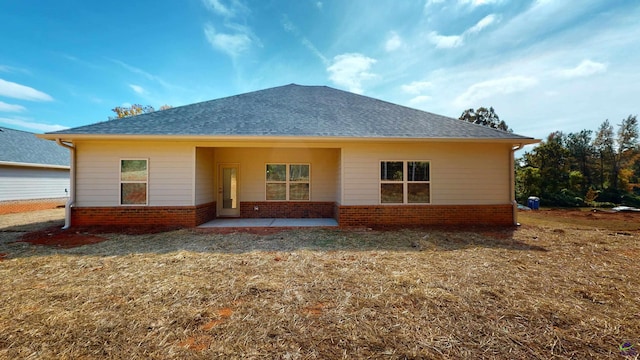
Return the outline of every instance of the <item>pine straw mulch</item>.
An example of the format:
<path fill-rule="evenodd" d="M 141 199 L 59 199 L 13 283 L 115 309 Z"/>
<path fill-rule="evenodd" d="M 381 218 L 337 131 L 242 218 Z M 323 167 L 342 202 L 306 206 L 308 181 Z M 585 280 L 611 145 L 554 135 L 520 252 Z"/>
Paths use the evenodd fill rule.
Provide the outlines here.
<path fill-rule="evenodd" d="M 594 227 L 527 225 L 515 229 L 483 229 L 476 231 L 412 230 L 391 231 L 307 229 L 289 230 L 271 234 L 234 233 L 227 234 L 191 229 L 136 235 L 99 233 L 108 241 L 72 248 L 33 245 L 16 241 L 0 243 L 0 252 L 7 254 L 0 264 L 0 358 L 155 358 L 159 359 L 260 358 L 303 359 L 317 358 L 554 359 L 624 358 L 618 347 L 627 341 L 635 345 L 640 339 L 640 232 Z"/>

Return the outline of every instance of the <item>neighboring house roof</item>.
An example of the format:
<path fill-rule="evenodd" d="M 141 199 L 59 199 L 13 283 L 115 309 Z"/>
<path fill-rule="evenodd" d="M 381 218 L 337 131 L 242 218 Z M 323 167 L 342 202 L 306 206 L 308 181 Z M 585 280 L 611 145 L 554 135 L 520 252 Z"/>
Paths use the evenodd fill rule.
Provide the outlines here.
<path fill-rule="evenodd" d="M 33 133 L 11 129 L 4 127 L 0 127 L 0 164 L 6 164 L 31 166 L 54 167 L 69 167 L 70 156 L 68 150 L 51 141 L 38 138 Z"/>
<path fill-rule="evenodd" d="M 400 138 L 413 139 L 432 138 L 455 139 L 512 139 L 516 141 L 525 141 L 534 139 L 451 118 L 324 86 L 303 86 L 292 84 L 277 87 L 140 115 L 130 118 L 112 120 L 46 134 L 139 135 L 201 136 L 309 137 L 364 138 Z"/>

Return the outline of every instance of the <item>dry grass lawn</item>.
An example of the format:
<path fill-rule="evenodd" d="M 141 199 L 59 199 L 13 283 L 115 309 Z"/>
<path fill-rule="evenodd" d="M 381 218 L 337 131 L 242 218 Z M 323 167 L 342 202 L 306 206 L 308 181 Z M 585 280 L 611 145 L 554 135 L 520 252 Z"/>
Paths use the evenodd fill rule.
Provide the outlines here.
<path fill-rule="evenodd" d="M 437 359 L 569 359 L 635 358 L 631 349 L 624 357 L 618 348 L 627 341 L 639 349 L 640 331 L 640 214 L 606 214 L 589 220 L 587 212 L 573 216 L 562 212 L 521 213 L 522 226 L 516 229 L 360 231 L 304 229 L 262 234 L 242 233 L 222 234 L 193 229 L 139 235 L 74 233 L 78 237 L 94 234 L 107 240 L 77 247 L 45 246 L 16 241 L 36 229 L 61 224 L 61 210 L 0 216 L 0 357 L 8 359 L 132 359 L 235 358 L 324 359 L 328 358 Z M 41 232 L 42 238 L 58 236 Z"/>

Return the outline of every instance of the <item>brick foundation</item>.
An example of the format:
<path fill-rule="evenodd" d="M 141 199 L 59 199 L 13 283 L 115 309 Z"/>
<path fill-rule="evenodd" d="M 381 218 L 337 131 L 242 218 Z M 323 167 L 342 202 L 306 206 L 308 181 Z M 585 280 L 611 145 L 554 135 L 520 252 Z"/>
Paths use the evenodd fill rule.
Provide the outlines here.
<path fill-rule="evenodd" d="M 76 207 L 72 208 L 72 217 L 71 222 L 72 226 L 147 226 L 152 225 L 194 227 L 211 219 L 215 218 L 216 202 L 193 206 L 174 206 L 170 207 L 152 206 L 116 207 Z"/>
<path fill-rule="evenodd" d="M 393 206 L 337 206 L 337 220 L 341 227 L 359 227 L 364 226 L 368 227 L 385 226 L 393 227 L 398 226 L 427 226 L 431 225 L 444 226 L 474 226 L 479 225 L 502 226 L 510 226 L 514 224 L 513 206 L 509 204 L 503 205 L 438 205 L 416 206 L 411 205 Z"/>
<path fill-rule="evenodd" d="M 334 218 L 335 214 L 334 210 L 335 206 L 335 202 L 265 202 L 240 202 L 240 217 L 243 218 Z M 258 208 L 257 212 L 255 209 L 256 205 Z"/>
<path fill-rule="evenodd" d="M 68 198 L 54 198 L 52 199 L 39 199 L 27 200 L 5 201 L 0 201 L 0 215 L 5 214 L 16 213 L 40 210 L 54 209 L 60 207 L 64 207 Z"/>
<path fill-rule="evenodd" d="M 417 205 L 383 206 L 379 205 L 365 206 L 339 206 L 332 202 L 240 202 L 240 218 L 336 218 L 341 227 L 400 227 L 423 226 L 475 226 L 479 225 L 502 226 L 511 226 L 514 222 L 512 205 Z M 116 207 L 72 208 L 72 226 L 121 226 L 152 225 L 194 227 L 216 217 L 216 202 L 195 206 L 173 207 Z M 258 211 L 253 209 L 258 205 Z"/>
<path fill-rule="evenodd" d="M 216 218 L 216 202 L 205 203 L 207 204 L 196 205 L 196 225 L 199 225 L 214 219 Z"/>

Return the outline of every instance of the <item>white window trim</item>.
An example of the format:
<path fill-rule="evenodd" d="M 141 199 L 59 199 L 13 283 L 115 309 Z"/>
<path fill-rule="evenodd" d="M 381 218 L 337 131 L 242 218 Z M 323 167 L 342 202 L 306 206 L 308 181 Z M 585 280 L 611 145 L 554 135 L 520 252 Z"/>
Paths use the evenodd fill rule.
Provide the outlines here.
<path fill-rule="evenodd" d="M 149 158 L 120 158 L 119 163 L 119 171 L 118 175 L 119 179 L 118 188 L 118 200 L 119 206 L 131 207 L 132 206 L 148 206 L 149 200 L 149 167 L 150 163 Z M 122 161 L 127 161 L 129 160 L 145 160 L 147 165 L 146 168 L 146 181 L 122 181 Z M 122 204 L 122 183 L 142 183 L 146 184 L 146 193 L 145 191 L 146 196 L 144 204 Z"/>
<path fill-rule="evenodd" d="M 379 205 L 428 205 L 432 203 L 431 188 L 431 166 L 432 162 L 429 160 L 388 160 L 382 159 L 378 161 L 378 178 L 379 182 L 378 187 Z M 424 162 L 429 163 L 429 181 L 408 181 L 408 162 Z M 403 162 L 403 181 L 383 180 L 381 179 L 382 165 L 383 162 Z M 382 200 L 382 184 L 403 184 L 403 202 L 389 203 L 390 202 L 383 203 Z M 429 202 L 408 202 L 408 183 L 417 184 L 429 184 Z"/>
<path fill-rule="evenodd" d="M 311 163 L 295 163 L 273 162 L 268 162 L 270 163 L 265 163 L 263 169 L 264 169 L 265 191 L 264 197 L 265 201 L 274 202 L 302 202 L 311 201 L 311 180 L 312 176 Z M 301 200 L 290 200 L 290 194 L 289 192 L 290 184 L 309 184 L 309 199 Z M 281 200 L 271 200 L 267 199 L 267 183 L 281 184 L 285 184 L 286 190 L 286 194 L 285 199 Z M 290 165 L 305 165 L 309 167 L 309 181 L 290 181 Z M 267 181 L 266 167 L 269 165 L 285 165 L 285 181 Z"/>

